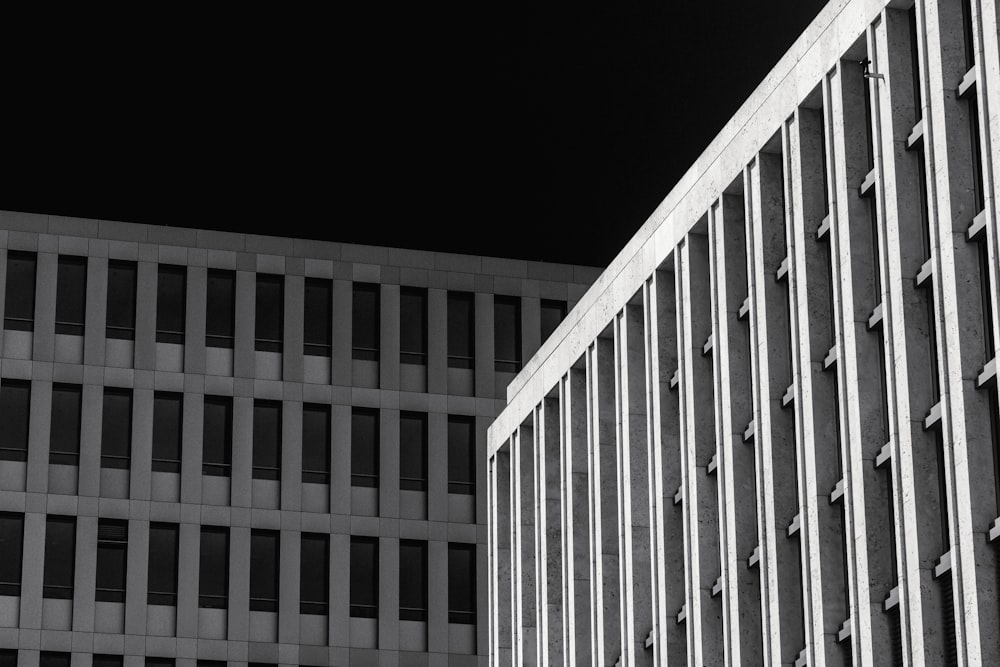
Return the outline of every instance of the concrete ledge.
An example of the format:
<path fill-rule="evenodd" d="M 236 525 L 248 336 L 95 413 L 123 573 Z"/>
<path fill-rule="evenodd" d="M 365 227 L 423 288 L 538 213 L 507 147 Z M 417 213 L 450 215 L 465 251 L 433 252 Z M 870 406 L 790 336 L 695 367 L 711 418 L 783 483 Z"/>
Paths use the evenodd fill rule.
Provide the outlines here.
<path fill-rule="evenodd" d="M 986 363 L 977 376 L 977 388 L 981 388 L 988 382 L 996 377 L 997 358 L 995 357 Z"/>
<path fill-rule="evenodd" d="M 924 420 L 923 427 L 925 431 L 931 428 L 941 420 L 942 410 L 941 402 L 939 400 L 928 412 Z"/>
<path fill-rule="evenodd" d="M 832 225 L 831 220 L 831 215 L 827 214 L 823 219 L 816 232 L 816 236 L 817 240 L 822 239 L 830 230 Z"/>
<path fill-rule="evenodd" d="M 835 344 L 828 352 L 823 361 L 823 366 L 824 370 L 828 369 L 837 361 L 838 355 L 837 348 Z"/>
<path fill-rule="evenodd" d="M 958 97 L 963 97 L 976 85 L 977 79 L 977 69 L 975 65 L 966 72 L 958 86 L 957 91 Z"/>
<path fill-rule="evenodd" d="M 754 567 L 759 563 L 760 557 L 760 549 L 759 545 L 754 547 L 754 548 L 748 559 L 747 564 L 748 569 L 752 569 Z"/>
<path fill-rule="evenodd" d="M 837 482 L 835 486 L 831 491 L 830 500 L 831 505 L 836 502 L 842 498 L 844 494 L 844 488 L 845 484 L 843 478 Z"/>
<path fill-rule="evenodd" d="M 851 636 L 851 619 L 849 616 L 840 626 L 838 630 L 837 637 L 837 641 L 840 642 Z"/>
<path fill-rule="evenodd" d="M 873 330 L 877 326 L 881 324 L 883 316 L 883 312 L 882 303 L 879 303 L 873 310 L 868 319 L 867 326 L 868 330 Z"/>
<path fill-rule="evenodd" d="M 924 125 L 924 119 L 920 119 L 913 128 L 907 138 L 906 145 L 907 150 L 911 150 L 923 141 L 925 123 Z"/>
<path fill-rule="evenodd" d="M 714 341 L 713 334 L 709 334 L 708 338 L 702 347 L 702 355 L 705 356 L 711 353 L 713 347 Z"/>
<path fill-rule="evenodd" d="M 748 296 L 743 302 L 738 312 L 737 320 L 743 320 L 748 314 L 750 309 L 750 297 Z"/>
<path fill-rule="evenodd" d="M 868 197 L 874 195 L 874 188 L 877 178 L 876 168 L 873 168 L 864 178 L 858 189 L 858 193 L 860 197 Z"/>
<path fill-rule="evenodd" d="M 874 467 L 878 468 L 888 460 L 891 459 L 892 453 L 891 443 L 886 443 L 880 448 L 879 452 L 874 461 Z"/>
<path fill-rule="evenodd" d="M 986 226 L 986 211 L 985 209 L 976 215 L 970 224 L 967 231 L 967 237 L 969 241 L 975 240 L 977 236 L 985 230 Z"/>
<path fill-rule="evenodd" d="M 919 287 L 923 285 L 933 274 L 933 259 L 928 259 L 922 266 L 915 278 L 915 284 Z"/>
<path fill-rule="evenodd" d="M 899 589 L 898 585 L 893 587 L 885 599 L 883 605 L 885 612 L 891 609 L 899 604 Z"/>
<path fill-rule="evenodd" d="M 944 553 L 938 560 L 934 568 L 934 577 L 938 578 L 943 574 L 950 571 L 952 567 L 951 550 Z"/>
<path fill-rule="evenodd" d="M 787 255 L 781 262 L 776 272 L 776 276 L 775 277 L 777 282 L 780 282 L 787 277 L 790 269 L 790 261 Z"/>
<path fill-rule="evenodd" d="M 713 597 L 718 596 L 722 589 L 722 577 L 720 576 L 714 581 L 711 591 L 711 596 Z"/>

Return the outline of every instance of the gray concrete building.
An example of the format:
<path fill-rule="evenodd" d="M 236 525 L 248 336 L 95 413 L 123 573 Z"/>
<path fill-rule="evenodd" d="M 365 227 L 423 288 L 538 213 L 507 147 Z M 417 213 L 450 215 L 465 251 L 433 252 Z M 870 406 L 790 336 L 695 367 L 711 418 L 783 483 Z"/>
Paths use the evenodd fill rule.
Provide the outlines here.
<path fill-rule="evenodd" d="M 479 665 L 487 662 L 486 428 L 503 405 L 504 387 L 597 275 L 597 269 L 562 265 L 0 211 L 0 577 L 0 664 L 4 667 L 216 667 L 227 665 Z"/>
<path fill-rule="evenodd" d="M 495 665 L 1000 665 L 1000 595 L 997 551 L 1000 532 L 1000 423 L 996 382 L 998 315 L 998 175 L 1000 171 L 1000 3 L 993 0 L 831 0 L 510 385 L 505 409 L 489 429 L 490 655 Z"/>

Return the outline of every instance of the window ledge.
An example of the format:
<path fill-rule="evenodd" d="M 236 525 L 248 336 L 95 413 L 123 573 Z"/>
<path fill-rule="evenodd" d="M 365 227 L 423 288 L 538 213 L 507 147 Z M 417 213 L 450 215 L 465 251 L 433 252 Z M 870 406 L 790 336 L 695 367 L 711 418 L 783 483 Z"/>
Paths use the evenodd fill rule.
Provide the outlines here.
<path fill-rule="evenodd" d="M 748 425 L 743 434 L 743 438 L 744 442 L 748 442 L 752 440 L 755 436 L 755 421 L 751 420 Z"/>
<path fill-rule="evenodd" d="M 711 597 L 714 597 L 720 594 L 722 590 L 722 578 L 720 574 L 713 584 L 711 591 Z"/>
<path fill-rule="evenodd" d="M 712 475 L 717 469 L 717 454 L 713 454 L 707 465 L 706 472 L 707 475 Z"/>
<path fill-rule="evenodd" d="M 654 641 L 654 636 L 652 628 L 648 633 L 645 639 L 644 644 L 644 648 L 651 648 Z"/>
<path fill-rule="evenodd" d="M 872 330 L 882 322 L 883 316 L 883 308 L 882 303 L 879 303 L 873 310 L 868 319 L 867 326 L 869 330 Z"/>
<path fill-rule="evenodd" d="M 750 309 L 750 297 L 748 296 L 743 302 L 738 312 L 737 319 L 741 320 L 747 317 Z"/>
<path fill-rule="evenodd" d="M 845 489 L 845 483 L 844 479 L 840 479 L 835 486 L 831 491 L 830 500 L 831 505 L 841 499 L 844 495 Z"/>
<path fill-rule="evenodd" d="M 702 352 L 703 356 L 711 353 L 713 349 L 714 343 L 714 334 L 709 334 L 708 338 L 702 347 Z"/>
<path fill-rule="evenodd" d="M 891 443 L 885 443 L 877 455 L 874 462 L 874 467 L 877 468 L 881 467 L 884 463 L 892 458 L 892 452 Z"/>
<path fill-rule="evenodd" d="M 840 642 L 851 636 L 851 619 L 849 616 L 840 626 L 838 630 L 837 637 L 837 641 Z"/>
<path fill-rule="evenodd" d="M 918 288 L 922 286 L 933 276 L 933 263 L 932 259 L 928 259 L 921 267 L 915 278 L 915 283 Z"/>
<path fill-rule="evenodd" d="M 786 407 L 793 402 L 794 398 L 794 394 L 795 386 L 794 382 L 788 386 L 786 390 L 781 399 L 782 403 L 782 407 Z"/>
<path fill-rule="evenodd" d="M 780 282 L 785 279 L 788 275 L 790 267 L 790 261 L 787 255 L 781 262 L 776 272 L 775 281 Z"/>
<path fill-rule="evenodd" d="M 677 616 L 677 624 L 685 623 L 686 617 L 686 604 L 679 609 Z"/>
<path fill-rule="evenodd" d="M 941 401 L 938 401 L 935 405 L 930 408 L 924 420 L 923 427 L 925 431 L 931 428 L 941 420 L 942 412 L 942 408 Z"/>
<path fill-rule="evenodd" d="M 959 98 L 963 97 L 972 89 L 976 86 L 977 80 L 977 69 L 974 64 L 964 75 L 957 89 L 957 94 Z"/>
<path fill-rule="evenodd" d="M 874 167 L 865 177 L 858 189 L 859 197 L 869 197 L 874 195 L 874 187 L 876 180 L 876 170 Z"/>
<path fill-rule="evenodd" d="M 808 656 L 807 649 L 803 648 L 798 655 L 794 664 L 794 667 L 806 667 L 808 664 Z"/>
<path fill-rule="evenodd" d="M 986 363 L 977 376 L 977 387 L 981 388 L 996 377 L 997 358 L 995 357 Z"/>
<path fill-rule="evenodd" d="M 969 241 L 977 240 L 976 237 L 986 229 L 986 210 L 985 210 L 979 212 L 973 219 L 968 228 L 967 233 L 967 237 Z"/>
<path fill-rule="evenodd" d="M 679 383 L 679 369 L 675 370 L 670 379 L 669 383 L 669 387 L 672 389 L 676 388 Z"/>
<path fill-rule="evenodd" d="M 991 524 L 988 533 L 988 541 L 992 542 L 998 537 L 1000 537 L 1000 517 L 996 517 Z"/>
<path fill-rule="evenodd" d="M 674 505 L 680 505 L 683 501 L 683 487 L 679 487 L 674 495 L 673 500 Z"/>
<path fill-rule="evenodd" d="M 801 511 L 794 516 L 787 529 L 787 536 L 790 537 L 794 536 L 801 528 Z"/>
<path fill-rule="evenodd" d="M 951 570 L 952 566 L 951 550 L 948 550 L 939 558 L 934 568 L 934 578 L 938 578 L 943 574 Z"/>
<path fill-rule="evenodd" d="M 923 119 L 922 119 L 916 123 L 906 140 L 906 146 L 907 150 L 911 150 L 923 141 L 925 124 Z"/>
<path fill-rule="evenodd" d="M 754 548 L 748 559 L 747 565 L 748 569 L 752 569 L 754 567 L 759 563 L 760 557 L 760 549 L 759 545 L 754 547 Z"/>
<path fill-rule="evenodd" d="M 816 237 L 818 241 L 828 234 L 831 229 L 832 224 L 831 215 L 827 214 L 823 219 L 816 232 Z"/>
<path fill-rule="evenodd" d="M 899 589 L 898 585 L 891 589 L 884 601 L 884 610 L 887 611 L 898 605 L 899 601 Z"/>
<path fill-rule="evenodd" d="M 824 371 L 828 369 L 836 362 L 838 357 L 837 346 L 835 345 L 831 347 L 823 361 L 823 365 Z"/>

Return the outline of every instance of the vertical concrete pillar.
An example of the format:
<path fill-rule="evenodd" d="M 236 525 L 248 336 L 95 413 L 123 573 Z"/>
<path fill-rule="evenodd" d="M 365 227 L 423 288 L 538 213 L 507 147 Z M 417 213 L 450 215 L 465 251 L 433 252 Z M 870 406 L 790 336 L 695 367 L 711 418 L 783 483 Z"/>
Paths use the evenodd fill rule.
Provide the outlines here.
<path fill-rule="evenodd" d="M 350 534 L 330 534 L 330 558 L 329 562 L 330 582 L 330 599 L 328 635 L 330 646 L 339 647 L 348 647 L 350 642 L 350 581 L 349 568 L 343 565 L 350 562 Z"/>
<path fill-rule="evenodd" d="M 135 332 L 133 365 L 135 369 L 152 370 L 156 368 L 156 343 L 157 263 L 149 261 L 139 261 L 137 265 L 136 291 L 137 299 L 135 306 Z"/>
<path fill-rule="evenodd" d="M 511 478 L 509 446 L 497 451 L 491 462 L 492 521 L 490 525 L 492 564 L 491 626 L 492 630 L 491 664 L 496 667 L 511 664 L 513 659 L 511 623 L 512 618 L 511 589 L 510 584 L 512 572 L 511 531 Z"/>
<path fill-rule="evenodd" d="M 19 617 L 19 627 L 23 630 L 39 630 L 42 626 L 43 585 L 46 514 L 27 511 L 24 516 L 23 553 L 33 555 L 22 558 L 21 591 Z"/>
<path fill-rule="evenodd" d="M 449 644 L 448 589 L 448 542 L 441 540 L 429 540 L 428 545 L 428 561 L 429 565 L 428 578 L 428 653 L 447 653 Z"/>
<path fill-rule="evenodd" d="M 207 321 L 207 268 L 203 266 L 188 266 L 186 281 L 185 331 L 184 346 L 184 373 L 203 374 L 205 369 L 206 346 L 205 341 Z"/>
<path fill-rule="evenodd" d="M 154 391 L 147 389 L 134 389 L 132 399 L 132 435 L 129 480 L 130 487 L 129 498 L 136 500 L 149 500 L 151 496 L 153 415 Z"/>
<path fill-rule="evenodd" d="M 351 511 L 351 472 L 350 468 L 351 454 L 351 407 L 347 405 L 333 405 L 331 409 L 332 428 L 331 433 L 331 444 L 332 448 L 331 461 L 332 465 L 330 489 L 330 514 L 350 515 Z"/>
<path fill-rule="evenodd" d="M 540 300 L 537 296 L 522 296 L 520 300 L 521 308 L 522 364 L 532 357 L 541 345 Z"/>
<path fill-rule="evenodd" d="M 180 523 L 179 528 L 177 609 L 176 632 L 177 637 L 194 638 L 198 636 L 200 568 L 200 523 Z"/>
<path fill-rule="evenodd" d="M 252 458 L 253 436 L 253 399 L 248 397 L 234 396 L 233 401 L 233 430 L 231 476 L 231 506 L 236 507 L 251 507 L 252 495 Z"/>
<path fill-rule="evenodd" d="M 353 288 L 352 281 L 348 280 L 333 279 L 333 301 L 332 350 L 331 361 L 332 365 L 331 380 L 332 385 L 352 386 L 352 320 Z"/>
<path fill-rule="evenodd" d="M 517 629 L 514 646 L 515 664 L 530 666 L 538 664 L 537 645 L 538 637 L 536 599 L 535 560 L 535 527 L 534 436 L 535 424 L 529 421 L 518 428 L 512 440 L 514 519 L 513 547 L 516 571 L 514 579 L 515 622 Z"/>
<path fill-rule="evenodd" d="M 125 607 L 128 611 L 125 615 L 125 633 L 132 635 L 146 635 L 149 547 L 149 521 L 132 519 L 128 523 L 128 533 Z M 234 600 L 230 597 L 231 610 Z"/>
<path fill-rule="evenodd" d="M 75 632 L 94 632 L 96 580 L 97 538 L 98 517 L 78 516 L 76 526 L 76 541 L 72 627 Z"/>
<path fill-rule="evenodd" d="M 381 351 L 379 356 L 380 388 L 384 390 L 399 390 L 400 358 L 400 285 L 382 284 L 380 302 L 380 339 Z"/>
<path fill-rule="evenodd" d="M 89 256 L 87 260 L 87 277 L 84 346 L 84 363 L 88 365 L 103 366 L 105 358 L 106 336 L 106 321 L 108 266 L 108 259 L 104 257 Z M 36 304 L 40 300 L 36 294 Z"/>
<path fill-rule="evenodd" d="M 300 593 L 301 533 L 297 530 L 282 529 L 280 533 L 279 562 L 279 596 L 278 619 L 278 642 L 282 644 L 295 644 L 299 643 L 300 603 Z"/>
<path fill-rule="evenodd" d="M 399 518 L 400 485 L 399 472 L 400 461 L 399 452 L 399 428 L 400 410 L 381 408 L 379 412 L 379 432 L 380 444 L 378 493 L 379 497 L 378 516 L 385 518 Z"/>
<path fill-rule="evenodd" d="M 30 384 L 29 431 L 29 439 L 26 488 L 28 492 L 36 492 L 43 493 L 47 492 L 48 480 L 49 446 L 50 439 L 52 395 L 52 383 L 44 380 L 35 380 Z"/>
<path fill-rule="evenodd" d="M 81 422 L 78 496 L 98 497 L 100 489 L 100 456 L 102 431 L 103 389 L 102 385 L 84 384 L 82 389 L 81 404 Z"/>
<path fill-rule="evenodd" d="M 536 553 L 536 579 L 538 583 L 538 653 L 541 664 L 562 664 L 565 649 L 562 625 L 563 621 L 563 543 L 561 531 L 560 510 L 561 485 L 559 413 L 560 407 L 558 398 L 546 397 L 536 410 L 536 467 L 535 484 L 538 545 Z"/>
<path fill-rule="evenodd" d="M 204 393 L 185 392 L 183 400 L 181 476 L 181 487 L 180 496 L 181 502 L 197 504 L 201 503 L 204 424 Z"/>
<path fill-rule="evenodd" d="M 301 275 L 284 275 L 284 319 L 282 361 L 283 365 L 282 374 L 282 380 L 299 382 L 303 381 L 304 363 L 304 316 L 305 278 Z"/>
<path fill-rule="evenodd" d="M 237 378 L 253 378 L 255 374 L 255 317 L 256 295 L 256 272 L 240 270 L 236 272 L 235 303 L 235 315 L 233 365 L 233 375 Z"/>
<path fill-rule="evenodd" d="M 228 621 L 228 640 L 245 641 L 249 639 L 249 605 L 250 601 L 249 588 L 251 529 L 245 526 L 232 526 L 230 531 L 229 596 Z M 339 567 L 332 572 L 342 571 L 346 573 L 349 568 Z M 342 564 L 350 561 L 346 553 Z M 349 592 L 349 584 L 342 589 Z M 350 629 L 345 629 L 345 633 Z"/>
<path fill-rule="evenodd" d="M 447 394 L 447 291 L 443 289 L 428 288 L 427 292 L 428 296 L 428 343 L 427 392 L 433 394 Z"/>
<path fill-rule="evenodd" d="M 57 284 L 57 269 L 58 257 L 55 253 L 39 252 L 37 256 L 36 272 L 35 305 L 32 345 L 32 360 L 37 361 L 52 361 L 54 354 L 55 328 L 55 312 Z"/>
<path fill-rule="evenodd" d="M 481 398 L 505 398 L 505 396 L 494 396 L 494 315 L 493 294 L 476 292 L 475 297 L 474 309 L 475 315 L 475 374 L 475 396 Z"/>
<path fill-rule="evenodd" d="M 302 463 L 303 403 L 299 401 L 284 400 L 281 405 L 282 409 L 281 478 L 280 482 L 281 502 L 281 509 L 288 511 L 300 511 L 302 495 Z"/>
<path fill-rule="evenodd" d="M 427 519 L 431 521 L 449 521 L 449 511 L 448 469 L 446 464 L 448 457 L 448 414 L 431 412 L 428 416 L 428 461 L 436 463 L 428 467 L 427 500 Z M 445 465 L 435 464 L 438 462 L 446 463 Z"/>
<path fill-rule="evenodd" d="M 6 313 L 5 299 L 6 295 L 7 260 L 7 248 L 5 246 L 0 249 L 0 313 Z M 3 326 L 0 326 L 0 350 L 3 350 L 3 341 L 5 330 Z"/>

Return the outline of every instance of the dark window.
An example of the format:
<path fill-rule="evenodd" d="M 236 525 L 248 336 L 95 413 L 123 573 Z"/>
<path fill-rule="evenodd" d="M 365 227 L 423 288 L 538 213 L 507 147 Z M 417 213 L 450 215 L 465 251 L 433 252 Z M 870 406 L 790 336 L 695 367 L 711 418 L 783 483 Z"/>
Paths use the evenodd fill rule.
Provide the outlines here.
<path fill-rule="evenodd" d="M 449 416 L 448 421 L 448 489 L 450 493 L 474 495 L 476 479 L 475 470 L 475 421 L 474 417 L 456 416 Z"/>
<path fill-rule="evenodd" d="M 324 615 L 328 613 L 329 569 L 329 536 L 325 534 L 301 533 L 300 567 L 300 612 L 304 614 L 319 614 Z"/>
<path fill-rule="evenodd" d="M 18 655 L 18 649 L 0 649 L 0 667 L 17 667 Z"/>
<path fill-rule="evenodd" d="M 75 517 L 47 516 L 46 521 L 43 586 L 43 598 L 72 599 L 73 595 L 75 556 Z"/>
<path fill-rule="evenodd" d="M 447 331 L 448 363 L 449 367 L 456 368 L 472 369 L 474 365 L 475 337 L 474 314 L 474 294 L 470 293 L 449 292 L 447 306 Z"/>
<path fill-rule="evenodd" d="M 350 567 L 350 617 L 377 618 L 378 613 L 378 538 L 364 537 L 351 537 Z"/>
<path fill-rule="evenodd" d="M 186 314 L 186 270 L 185 266 L 165 265 L 158 265 L 156 340 L 163 343 L 183 344 Z"/>
<path fill-rule="evenodd" d="M 353 486 L 370 487 L 378 487 L 379 469 L 379 437 L 378 410 L 355 408 L 352 412 L 351 441 L 351 482 Z"/>
<path fill-rule="evenodd" d="M 278 531 L 258 530 L 251 530 L 250 594 L 250 611 L 277 611 L 279 584 L 278 580 L 279 562 L 279 535 Z"/>
<path fill-rule="evenodd" d="M 282 352 L 283 332 L 283 292 L 284 286 L 283 275 L 274 275 L 258 274 L 256 283 L 255 336 L 255 347 L 256 351 L 277 352 Z"/>
<path fill-rule="evenodd" d="M 123 667 L 123 657 L 118 655 L 106 655 L 94 654 L 92 661 L 92 667 Z"/>
<path fill-rule="evenodd" d="M 380 319 L 380 288 L 379 284 L 355 283 L 353 287 L 352 328 L 352 338 L 353 358 L 360 360 L 371 360 L 378 361 L 379 357 Z"/>
<path fill-rule="evenodd" d="M 21 579 L 24 523 L 23 514 L 0 512 L 0 557 L 0 596 L 19 596 Z"/>
<path fill-rule="evenodd" d="M 67 652 L 63 652 L 41 651 L 39 659 L 39 667 L 70 667 L 71 663 L 71 653 Z"/>
<path fill-rule="evenodd" d="M 177 524 L 155 523 L 150 523 L 149 535 L 148 604 L 161 605 L 176 605 L 177 597 L 179 532 Z"/>
<path fill-rule="evenodd" d="M 223 527 L 203 526 L 201 530 L 200 543 L 199 590 L 199 607 L 206 608 L 224 609 L 228 607 L 229 534 L 228 528 Z"/>
<path fill-rule="evenodd" d="M 206 396 L 204 403 L 203 454 L 203 474 L 217 476 L 229 476 L 231 467 L 233 414 L 232 401 L 231 397 Z"/>
<path fill-rule="evenodd" d="M 80 445 L 82 401 L 82 387 L 78 385 L 54 384 L 52 391 L 52 409 L 50 431 L 50 449 L 49 464 L 78 465 Z"/>
<path fill-rule="evenodd" d="M 232 348 L 235 324 L 235 272 L 224 270 L 215 270 L 209 269 L 207 277 L 207 290 L 206 347 Z"/>
<path fill-rule="evenodd" d="M 332 344 L 332 280 L 307 278 L 305 282 L 304 311 L 304 354 L 330 357 Z"/>
<path fill-rule="evenodd" d="M 404 490 L 426 491 L 427 485 L 427 415 L 423 413 L 407 412 L 400 412 L 400 488 Z"/>
<path fill-rule="evenodd" d="M 128 469 L 130 464 L 132 407 L 132 390 L 124 389 L 105 388 L 103 403 L 101 464 L 103 468 L 113 468 Z"/>
<path fill-rule="evenodd" d="M 331 461 L 331 413 L 329 405 L 304 404 L 303 409 L 302 458 L 303 482 L 328 484 L 330 479 Z"/>
<path fill-rule="evenodd" d="M 399 606 L 399 620 L 422 621 L 427 621 L 427 543 L 423 541 L 405 540 L 399 540 L 399 579 L 400 583 Z"/>
<path fill-rule="evenodd" d="M 109 261 L 108 268 L 107 329 L 106 334 L 108 338 L 133 340 L 135 332 L 136 285 L 137 267 L 135 262 Z"/>
<path fill-rule="evenodd" d="M 276 480 L 280 479 L 281 448 L 281 402 L 258 400 L 254 402 L 253 443 L 253 478 L 260 479 Z"/>
<path fill-rule="evenodd" d="M 475 544 L 448 544 L 448 599 L 449 623 L 475 624 L 476 620 Z"/>
<path fill-rule="evenodd" d="M 0 384 L 0 439 L 0 460 L 15 461 L 27 461 L 29 427 L 30 382 L 15 380 L 3 380 Z"/>
<path fill-rule="evenodd" d="M 207 660 L 197 660 L 196 667 L 227 667 L 227 661 Z"/>
<path fill-rule="evenodd" d="M 147 657 L 145 659 L 145 667 L 175 667 L 175 661 L 173 658 L 155 657 Z"/>
<path fill-rule="evenodd" d="M 403 287 L 400 292 L 400 343 L 401 363 L 427 365 L 427 331 L 428 327 L 427 294 L 427 289 Z"/>
<path fill-rule="evenodd" d="M 154 392 L 154 403 L 152 457 L 152 470 L 163 472 L 180 472 L 183 401 L 183 395 L 178 393 Z"/>
<path fill-rule="evenodd" d="M 521 369 L 521 316 L 520 301 L 519 297 L 494 296 L 495 371 L 516 372 Z"/>
<path fill-rule="evenodd" d="M 540 305 L 541 340 L 543 342 L 548 339 L 566 316 L 567 309 L 567 305 L 565 301 L 542 299 Z"/>
<path fill-rule="evenodd" d="M 87 276 L 87 257 L 59 256 L 58 261 L 55 334 L 83 335 L 85 327 Z"/>
<path fill-rule="evenodd" d="M 97 541 L 96 586 L 96 601 L 125 602 L 128 521 L 124 520 L 99 519 Z"/>
<path fill-rule="evenodd" d="M 7 268 L 5 294 L 4 328 L 10 330 L 33 331 L 35 293 L 36 269 L 37 257 L 35 253 L 9 251 L 7 255 Z"/>

